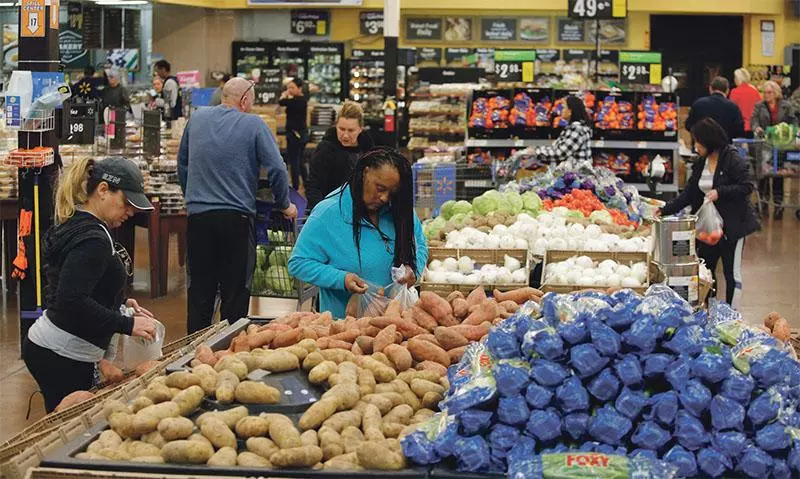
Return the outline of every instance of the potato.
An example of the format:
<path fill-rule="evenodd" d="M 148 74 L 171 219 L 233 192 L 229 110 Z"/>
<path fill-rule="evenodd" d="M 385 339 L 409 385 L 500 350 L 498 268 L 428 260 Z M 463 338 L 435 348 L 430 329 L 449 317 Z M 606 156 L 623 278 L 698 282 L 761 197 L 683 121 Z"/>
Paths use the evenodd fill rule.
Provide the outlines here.
<path fill-rule="evenodd" d="M 376 384 L 374 373 L 368 369 L 362 368 L 358 368 L 358 377 L 357 381 L 360 391 L 362 395 L 370 394 L 375 392 Z"/>
<path fill-rule="evenodd" d="M 300 433 L 289 418 L 281 415 L 273 414 L 268 419 L 270 423 L 269 432 L 270 438 L 282 449 L 288 449 L 302 446 L 302 442 L 300 437 Z"/>
<path fill-rule="evenodd" d="M 246 440 L 246 446 L 247 450 L 256 454 L 266 459 L 270 457 L 272 454 L 280 449 L 273 441 L 265 437 L 251 437 Z"/>
<path fill-rule="evenodd" d="M 193 373 L 200 378 L 200 386 L 206 395 L 213 396 L 216 392 L 219 373 L 211 366 L 207 364 L 200 364 L 192 369 Z"/>
<path fill-rule="evenodd" d="M 323 469 L 328 470 L 363 470 L 364 468 L 359 465 L 357 456 L 355 452 L 338 456 L 326 461 L 323 465 Z"/>
<path fill-rule="evenodd" d="M 213 449 L 213 446 L 209 440 L 204 436 L 200 433 L 193 433 L 187 440 L 200 442 L 206 444 Z"/>
<path fill-rule="evenodd" d="M 216 372 L 221 372 L 227 370 L 235 374 L 239 380 L 244 380 L 247 376 L 249 370 L 247 365 L 235 356 L 225 356 L 216 363 L 215 368 Z"/>
<path fill-rule="evenodd" d="M 308 376 L 309 382 L 313 384 L 320 384 L 328 380 L 330 376 L 338 371 L 338 366 L 336 362 L 326 360 L 311 369 Z"/>
<path fill-rule="evenodd" d="M 227 370 L 223 370 L 218 375 L 215 394 L 217 401 L 223 404 L 229 404 L 233 402 L 236 388 L 240 382 L 239 378 L 234 372 Z"/>
<path fill-rule="evenodd" d="M 165 461 L 169 463 L 188 464 L 205 464 L 213 455 L 215 450 L 211 446 L 198 441 L 184 440 L 177 440 L 165 444 L 161 451 Z"/>
<path fill-rule="evenodd" d="M 107 458 L 106 457 L 96 453 L 90 452 L 82 452 L 75 455 L 76 460 L 77 459 L 86 460 L 107 460 Z"/>
<path fill-rule="evenodd" d="M 236 437 L 232 430 L 220 419 L 212 417 L 204 421 L 200 429 L 202 435 L 208 439 L 216 449 L 226 447 L 237 448 L 237 442 Z"/>
<path fill-rule="evenodd" d="M 281 394 L 277 389 L 260 382 L 250 381 L 242 381 L 236 387 L 234 396 L 237 402 L 244 404 L 274 404 L 279 402 Z"/>
<path fill-rule="evenodd" d="M 344 446 L 345 453 L 350 453 L 355 452 L 360 445 L 365 439 L 364 435 L 358 427 L 352 426 L 348 426 L 341 432 L 341 439 Z"/>
<path fill-rule="evenodd" d="M 397 374 L 395 370 L 371 356 L 363 356 L 358 359 L 358 365 L 371 371 L 378 382 L 389 382 L 396 378 Z"/>
<path fill-rule="evenodd" d="M 185 389 L 191 386 L 201 384 L 201 378 L 193 373 L 186 371 L 177 371 L 168 375 L 166 379 L 166 386 L 172 388 Z"/>
<path fill-rule="evenodd" d="M 249 467 L 272 468 L 272 464 L 266 459 L 258 455 L 251 452 L 245 451 L 246 452 L 239 453 L 237 457 L 237 466 Z"/>
<path fill-rule="evenodd" d="M 237 466 L 237 453 L 236 449 L 229 447 L 223 447 L 216 452 L 207 462 L 208 465 L 217 466 Z"/>
<path fill-rule="evenodd" d="M 376 360 L 382 364 L 390 368 L 394 368 L 393 364 L 386 355 L 382 352 L 374 352 L 373 354 L 368 357 L 370 357 Z"/>
<path fill-rule="evenodd" d="M 125 446 L 125 451 L 133 458 L 138 457 L 157 456 L 161 456 L 161 449 L 154 445 L 140 441 L 134 441 Z"/>
<path fill-rule="evenodd" d="M 410 369 L 412 366 L 412 357 L 407 348 L 396 344 L 389 344 L 383 351 L 394 365 L 394 369 L 398 371 L 404 371 Z"/>
<path fill-rule="evenodd" d="M 334 397 L 329 397 L 327 398 L 322 398 L 311 405 L 302 415 L 298 423 L 299 427 L 304 430 L 308 430 L 316 428 L 335 413 L 339 406 L 339 400 Z"/>
<path fill-rule="evenodd" d="M 398 470 L 405 469 L 407 465 L 404 455 L 400 452 L 396 452 L 381 444 L 369 441 L 365 441 L 358 449 L 356 453 L 360 464 L 367 469 L 390 470 Z"/>
<path fill-rule="evenodd" d="M 178 405 L 180 412 L 180 414 L 185 416 L 190 414 L 199 407 L 205 396 L 203 389 L 197 385 L 193 385 L 174 396 L 172 401 Z"/>
<path fill-rule="evenodd" d="M 176 417 L 180 416 L 180 406 L 172 401 L 168 401 L 147 407 L 137 412 L 133 417 L 133 431 L 134 437 L 138 438 L 142 435 L 156 430 L 159 422 L 163 419 L 169 417 Z"/>
<path fill-rule="evenodd" d="M 349 362 L 344 362 L 339 365 L 337 372 L 331 375 L 328 379 L 329 385 L 334 386 L 340 383 L 351 383 L 356 384 L 358 381 L 358 367 L 355 363 Z"/>
<path fill-rule="evenodd" d="M 298 356 L 288 351 L 272 351 L 262 355 L 258 356 L 256 362 L 257 367 L 272 372 L 282 372 L 294 370 L 300 368 L 300 361 Z M 305 349 L 299 348 L 301 350 L 305 352 Z"/>
<path fill-rule="evenodd" d="M 142 434 L 137 434 L 134 432 L 133 421 L 134 416 L 135 415 L 123 412 L 116 412 L 109 415 L 108 421 L 110 428 L 121 437 L 124 438 L 138 437 Z"/>
<path fill-rule="evenodd" d="M 269 423 L 265 418 L 256 416 L 248 416 L 240 419 L 235 426 L 236 435 L 244 439 L 254 437 L 265 436 L 269 429 Z"/>
<path fill-rule="evenodd" d="M 417 423 L 424 422 L 431 418 L 435 413 L 433 410 L 425 408 L 417 410 L 414 415 L 411 419 L 409 423 L 412 424 Z"/>
<path fill-rule="evenodd" d="M 270 461 L 275 467 L 309 467 L 321 461 L 323 457 L 323 453 L 321 448 L 317 446 L 302 446 L 294 448 L 283 449 L 275 453 L 271 456 Z"/>
<path fill-rule="evenodd" d="M 146 396 L 137 396 L 131 403 L 131 408 L 134 413 L 138 412 L 138 411 L 154 404 L 150 398 Z"/>
<path fill-rule="evenodd" d="M 165 463 L 163 456 L 159 455 L 142 456 L 132 457 L 131 462 L 141 463 L 158 464 Z"/>
<path fill-rule="evenodd" d="M 121 437 L 115 431 L 111 430 L 104 430 L 98 437 L 98 439 L 94 442 L 98 442 L 108 447 L 118 447 L 123 442 Z"/>
<path fill-rule="evenodd" d="M 315 351 L 309 353 L 303 361 L 302 366 L 304 370 L 309 371 L 316 366 L 326 360 L 319 351 Z"/>
<path fill-rule="evenodd" d="M 413 416 L 414 414 L 414 409 L 410 405 L 406 404 L 402 404 L 395 407 L 385 415 L 384 414 L 383 421 L 385 422 L 394 423 L 398 423 L 402 424 L 407 425 Z"/>
<path fill-rule="evenodd" d="M 189 419 L 185 417 L 171 417 L 169 418 L 164 418 L 159 422 L 157 431 L 165 441 L 170 441 L 178 439 L 186 439 L 194 432 L 194 423 Z"/>
<path fill-rule="evenodd" d="M 356 383 L 342 383 L 334 386 L 327 391 L 322 395 L 322 399 L 331 397 L 335 397 L 338 401 L 337 411 L 352 409 L 361 397 L 360 390 Z"/>
<path fill-rule="evenodd" d="M 434 371 L 430 370 L 420 370 L 416 371 L 405 371 L 399 374 L 398 377 L 405 382 L 410 386 L 411 382 L 415 379 L 424 379 L 433 382 L 437 382 L 441 376 Z"/>
<path fill-rule="evenodd" d="M 393 407 L 393 401 L 388 397 L 383 394 L 373 394 L 362 397 L 362 401 L 366 403 L 374 406 L 380 411 L 381 415 L 387 414 Z"/>
<path fill-rule="evenodd" d="M 381 430 L 384 436 L 388 438 L 398 438 L 406 425 L 400 423 L 388 422 L 384 421 L 381 426 Z"/>
<path fill-rule="evenodd" d="M 309 430 L 301 433 L 301 441 L 304 446 L 319 446 L 319 441 L 316 430 Z"/>
<path fill-rule="evenodd" d="M 117 461 L 129 461 L 133 458 L 129 453 L 119 448 L 101 448 L 92 452 L 99 455 L 107 459 Z"/>
<path fill-rule="evenodd" d="M 314 352 L 318 351 L 318 348 L 315 340 L 311 339 L 304 339 L 295 345 L 304 348 L 310 354 Z"/>
<path fill-rule="evenodd" d="M 352 352 L 341 349 L 327 349 L 319 351 L 325 360 L 336 362 L 337 365 L 341 363 L 346 361 L 355 362 L 355 356 Z"/>
<path fill-rule="evenodd" d="M 415 379 L 410 383 L 411 390 L 421 398 L 425 396 L 426 393 L 430 392 L 434 392 L 442 396 L 446 391 L 444 387 L 437 383 L 436 383 L 422 379 Z"/>
<path fill-rule="evenodd" d="M 338 433 L 339 433 L 347 426 L 351 426 L 360 427 L 362 420 L 362 413 L 358 411 L 352 410 L 350 411 L 343 411 L 335 414 L 325 421 L 323 423 L 323 427 L 328 428 Z"/>
<path fill-rule="evenodd" d="M 422 398 L 421 397 L 423 406 L 427 408 L 438 408 L 439 402 L 443 399 L 442 395 L 436 392 L 431 391 L 426 393 Z"/>
<path fill-rule="evenodd" d="M 106 420 L 110 417 L 112 413 L 119 412 L 132 413 L 133 411 L 125 404 L 121 401 L 114 399 L 106 401 L 103 408 L 103 416 Z"/>
<path fill-rule="evenodd" d="M 323 454 L 323 460 L 328 460 L 344 453 L 344 448 L 340 434 L 331 428 L 323 425 L 318 432 L 318 437 Z"/>
<path fill-rule="evenodd" d="M 278 352 L 288 352 L 294 355 L 298 360 L 298 367 L 301 362 L 310 354 L 309 350 L 304 347 L 298 344 L 291 346 L 275 351 Z M 296 367 L 292 369 L 297 369 Z"/>
<path fill-rule="evenodd" d="M 153 432 L 142 435 L 141 440 L 146 443 L 151 444 L 161 449 L 166 442 L 158 431 L 153 431 Z"/>
<path fill-rule="evenodd" d="M 152 381 L 148 385 L 143 394 L 151 400 L 155 404 L 163 402 L 170 401 L 173 395 L 169 388 L 162 382 L 158 382 Z"/>
<path fill-rule="evenodd" d="M 363 426 L 362 429 L 363 429 L 366 441 L 376 441 L 385 439 L 385 438 L 381 430 L 381 412 L 377 407 L 368 403 L 364 409 L 362 422 Z"/>

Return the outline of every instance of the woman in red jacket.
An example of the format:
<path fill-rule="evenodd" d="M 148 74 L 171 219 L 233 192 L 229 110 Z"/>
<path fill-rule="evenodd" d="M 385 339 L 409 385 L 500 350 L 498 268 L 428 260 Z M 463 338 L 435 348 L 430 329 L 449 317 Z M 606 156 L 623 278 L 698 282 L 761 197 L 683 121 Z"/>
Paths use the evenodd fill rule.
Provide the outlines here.
<path fill-rule="evenodd" d="M 762 100 L 761 95 L 757 88 L 750 84 L 750 72 L 744 68 L 740 68 L 734 71 L 734 81 L 737 86 L 730 92 L 729 99 L 739 107 L 745 124 L 745 133 L 748 138 L 753 138 L 750 121 L 755 105 Z"/>

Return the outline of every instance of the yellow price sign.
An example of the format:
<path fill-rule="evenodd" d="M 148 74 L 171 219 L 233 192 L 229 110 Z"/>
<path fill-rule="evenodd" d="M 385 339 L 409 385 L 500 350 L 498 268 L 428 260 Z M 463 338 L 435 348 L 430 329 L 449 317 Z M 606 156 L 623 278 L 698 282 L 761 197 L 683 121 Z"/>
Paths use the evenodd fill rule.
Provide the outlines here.
<path fill-rule="evenodd" d="M 650 64 L 650 79 L 649 83 L 652 84 L 656 84 L 656 85 L 661 83 L 662 75 L 662 64 Z"/>
<path fill-rule="evenodd" d="M 323 36 L 327 34 L 327 25 L 325 20 L 320 20 L 317 22 L 316 29 L 316 35 L 321 36 Z"/>
<path fill-rule="evenodd" d="M 627 15 L 627 0 L 613 0 L 612 7 L 612 17 L 617 18 L 625 18 Z"/>
<path fill-rule="evenodd" d="M 525 83 L 533 82 L 534 76 L 534 62 L 522 62 L 522 82 L 527 82 Z"/>

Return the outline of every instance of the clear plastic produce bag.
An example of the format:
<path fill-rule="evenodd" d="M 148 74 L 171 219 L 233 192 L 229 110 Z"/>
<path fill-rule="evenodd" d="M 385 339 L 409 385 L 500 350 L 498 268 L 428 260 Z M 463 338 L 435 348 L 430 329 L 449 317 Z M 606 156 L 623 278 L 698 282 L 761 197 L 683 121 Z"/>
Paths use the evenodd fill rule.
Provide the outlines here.
<path fill-rule="evenodd" d="M 362 294 L 353 294 L 347 304 L 346 309 L 346 315 L 357 318 L 382 316 L 391 301 L 385 294 L 385 288 L 367 282 L 367 291 Z"/>
<path fill-rule="evenodd" d="M 721 240 L 723 233 L 723 220 L 713 202 L 706 200 L 700 208 L 697 213 L 696 231 L 698 240 L 710 245 L 715 245 Z"/>
<path fill-rule="evenodd" d="M 156 320 L 156 333 L 155 338 L 151 341 L 144 338 L 124 335 L 122 338 L 122 354 L 121 354 L 123 370 L 133 370 L 142 362 L 159 359 L 162 355 L 162 351 L 165 335 L 165 326 Z"/>
<path fill-rule="evenodd" d="M 419 299 L 419 295 L 417 291 L 413 286 L 409 287 L 408 285 L 400 283 L 408 274 L 408 266 L 402 265 L 399 267 L 391 267 L 391 274 L 393 282 L 385 288 L 385 296 L 393 300 L 397 299 L 400 303 L 401 310 L 409 309 L 416 304 Z"/>

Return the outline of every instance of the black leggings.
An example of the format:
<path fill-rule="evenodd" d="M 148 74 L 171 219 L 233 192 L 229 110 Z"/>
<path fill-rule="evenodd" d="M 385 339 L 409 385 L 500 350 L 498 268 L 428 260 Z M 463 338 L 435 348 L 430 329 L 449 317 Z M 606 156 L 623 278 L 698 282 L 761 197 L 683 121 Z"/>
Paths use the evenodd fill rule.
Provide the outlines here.
<path fill-rule="evenodd" d="M 22 346 L 22 353 L 23 359 L 28 369 L 35 379 L 44 397 L 45 408 L 48 413 L 52 412 L 65 396 L 75 391 L 82 390 L 90 390 L 94 385 L 95 373 L 95 364 L 66 358 L 50 350 L 39 346 L 32 342 L 26 337 Z"/>
<path fill-rule="evenodd" d="M 290 167 L 292 185 L 295 190 L 299 189 L 300 182 L 301 177 L 304 185 L 307 181 L 307 174 L 306 165 L 304 159 L 304 153 L 306 142 L 306 133 L 296 133 L 288 130 L 286 133 L 287 144 L 286 151 L 286 161 Z"/>
<path fill-rule="evenodd" d="M 715 289 L 719 289 L 719 283 L 716 276 L 716 268 L 718 261 L 722 261 L 726 289 L 725 293 L 726 302 L 731 305 L 734 309 L 739 310 L 742 293 L 742 281 L 741 266 L 744 243 L 745 239 L 743 238 L 733 241 L 723 238 L 718 244 L 712 246 L 698 241 L 697 255 L 702 258 L 711 272 L 714 282 Z"/>

